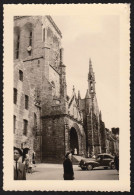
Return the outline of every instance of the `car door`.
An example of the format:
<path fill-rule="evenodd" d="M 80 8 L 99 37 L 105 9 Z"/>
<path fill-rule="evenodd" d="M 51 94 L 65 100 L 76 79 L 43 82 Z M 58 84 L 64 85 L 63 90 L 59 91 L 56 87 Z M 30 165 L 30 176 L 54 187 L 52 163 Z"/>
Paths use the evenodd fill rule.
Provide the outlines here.
<path fill-rule="evenodd" d="M 103 158 L 103 166 L 109 166 L 109 164 L 112 159 L 113 158 L 109 155 L 104 155 Z"/>

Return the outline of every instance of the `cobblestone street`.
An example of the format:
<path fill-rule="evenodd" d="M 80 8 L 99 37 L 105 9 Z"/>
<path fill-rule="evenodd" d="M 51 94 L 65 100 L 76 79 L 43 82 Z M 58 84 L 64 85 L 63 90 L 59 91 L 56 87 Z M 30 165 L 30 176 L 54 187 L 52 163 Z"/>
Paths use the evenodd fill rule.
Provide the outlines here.
<path fill-rule="evenodd" d="M 27 176 L 27 180 L 63 180 L 63 168 L 62 164 L 38 164 L 37 163 L 36 168 L 33 169 L 33 173 L 32 174 L 28 173 Z M 88 170 L 83 171 L 77 166 L 79 165 L 73 165 L 74 170 L 74 174 L 75 180 L 117 180 L 119 179 L 119 175 L 118 175 L 116 170 L 112 170 L 108 169 L 109 170 L 105 170 L 102 168 L 97 168 L 91 171 L 86 171 Z"/>

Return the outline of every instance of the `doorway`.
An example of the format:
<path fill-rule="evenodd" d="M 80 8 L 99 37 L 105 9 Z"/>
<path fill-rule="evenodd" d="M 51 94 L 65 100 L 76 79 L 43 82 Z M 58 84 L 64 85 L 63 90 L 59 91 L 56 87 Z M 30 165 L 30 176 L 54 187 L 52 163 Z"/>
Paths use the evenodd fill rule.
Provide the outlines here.
<path fill-rule="evenodd" d="M 78 137 L 76 130 L 73 126 L 70 131 L 70 147 L 72 154 L 78 155 L 79 153 Z"/>

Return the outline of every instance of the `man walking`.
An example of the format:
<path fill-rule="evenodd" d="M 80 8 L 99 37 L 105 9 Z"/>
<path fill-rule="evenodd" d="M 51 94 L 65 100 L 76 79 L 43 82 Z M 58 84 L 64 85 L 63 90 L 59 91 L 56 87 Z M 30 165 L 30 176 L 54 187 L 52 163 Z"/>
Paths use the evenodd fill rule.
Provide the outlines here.
<path fill-rule="evenodd" d="M 14 147 L 14 180 L 26 180 L 26 174 L 25 165 L 23 163 L 19 162 L 20 155 L 21 157 L 22 155 L 22 151 L 18 148 Z"/>
<path fill-rule="evenodd" d="M 73 180 L 74 178 L 74 174 L 71 158 L 72 158 L 72 154 L 69 152 L 65 155 L 65 159 L 63 163 L 64 171 L 64 180 Z"/>

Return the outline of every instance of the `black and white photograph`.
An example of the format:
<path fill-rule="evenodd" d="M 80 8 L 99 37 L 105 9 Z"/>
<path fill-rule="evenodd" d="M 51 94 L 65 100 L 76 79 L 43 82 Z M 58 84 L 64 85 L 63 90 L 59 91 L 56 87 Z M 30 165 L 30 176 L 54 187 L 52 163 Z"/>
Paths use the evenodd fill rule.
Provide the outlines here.
<path fill-rule="evenodd" d="M 62 190 L 62 185 L 65 190 L 72 190 L 69 186 L 71 184 L 74 191 L 94 190 L 104 191 L 103 182 L 110 181 L 109 187 L 105 185 L 108 191 L 129 191 L 130 185 L 130 167 L 129 141 L 130 137 L 129 116 L 129 70 L 130 66 L 129 57 L 129 4 L 116 4 L 112 5 L 104 4 L 77 5 L 73 6 L 69 5 L 5 5 L 5 29 L 4 33 L 5 53 L 4 59 L 5 87 L 5 111 L 9 104 L 11 108 L 10 114 L 5 112 L 5 142 L 4 146 L 5 158 L 4 164 L 5 179 L 9 169 L 11 169 L 9 178 L 5 182 L 5 189 L 30 190 L 48 190 L 51 180 L 55 182 L 56 187 L 55 190 Z M 41 189 L 39 187 L 46 181 L 46 189 L 44 185 Z M 8 36 L 8 29 L 12 32 L 10 38 Z M 21 180 L 16 184 L 19 186 L 15 186 L 16 180 Z M 10 149 L 6 146 L 9 142 Z M 100 183 L 100 188 L 95 182 Z M 8 40 L 11 44 L 7 46 Z M 7 163 L 9 157 L 11 162 Z M 13 180 L 10 184 L 8 180 Z M 61 187 L 57 185 L 61 182 Z M 28 183 L 31 187 L 27 188 Z M 8 76 L 11 78 L 7 81 Z M 9 64 L 11 69 L 8 69 Z"/>

